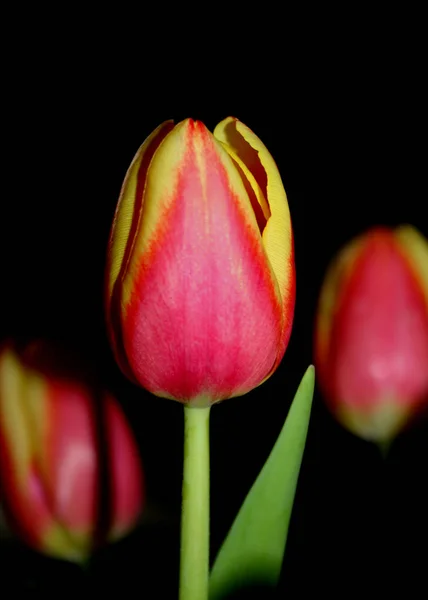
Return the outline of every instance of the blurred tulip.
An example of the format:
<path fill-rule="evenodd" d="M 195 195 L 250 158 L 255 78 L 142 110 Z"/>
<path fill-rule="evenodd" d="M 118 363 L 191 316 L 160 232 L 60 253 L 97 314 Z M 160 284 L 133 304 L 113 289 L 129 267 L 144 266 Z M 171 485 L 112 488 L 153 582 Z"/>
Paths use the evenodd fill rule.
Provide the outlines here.
<path fill-rule="evenodd" d="M 86 560 L 96 546 L 120 538 L 135 526 L 141 511 L 143 499 L 143 476 L 136 443 L 122 411 L 116 400 L 91 382 L 65 352 L 45 342 L 36 342 L 19 349 L 13 344 L 4 345 L 0 353 L 0 497 L 15 530 L 34 549 L 52 556 L 78 562 Z"/>
<path fill-rule="evenodd" d="M 292 230 L 286 194 L 275 162 L 259 138 L 237 119 L 227 117 L 211 134 L 201 122 L 187 119 L 174 126 L 172 122 L 164 122 L 145 141 L 132 161 L 123 184 L 109 242 L 106 279 L 106 311 L 110 339 L 118 363 L 128 377 L 154 394 L 195 406 L 208 406 L 223 399 L 245 394 L 271 376 L 281 361 L 291 333 L 295 296 L 295 279 Z"/>
<path fill-rule="evenodd" d="M 396 229 L 374 228 L 355 239 L 340 252 L 329 268 L 321 291 L 315 329 L 315 362 L 320 386 L 328 406 L 339 421 L 352 432 L 364 439 L 387 445 L 428 402 L 428 241 L 411 226 L 403 226 Z"/>

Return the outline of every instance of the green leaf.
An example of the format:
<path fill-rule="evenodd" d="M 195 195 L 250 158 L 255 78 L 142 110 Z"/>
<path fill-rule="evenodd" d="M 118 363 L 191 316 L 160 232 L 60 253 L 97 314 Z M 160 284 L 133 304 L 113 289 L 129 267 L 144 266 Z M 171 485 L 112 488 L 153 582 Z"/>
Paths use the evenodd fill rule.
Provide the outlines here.
<path fill-rule="evenodd" d="M 242 505 L 234 522 L 217 556 L 211 572 L 209 593 L 210 600 L 226 599 L 239 590 L 254 586 L 275 587 L 279 581 L 289 525 L 301 463 L 305 446 L 313 396 L 315 376 L 314 366 L 310 365 L 301 382 L 289 411 L 286 421 L 268 458 Z"/>

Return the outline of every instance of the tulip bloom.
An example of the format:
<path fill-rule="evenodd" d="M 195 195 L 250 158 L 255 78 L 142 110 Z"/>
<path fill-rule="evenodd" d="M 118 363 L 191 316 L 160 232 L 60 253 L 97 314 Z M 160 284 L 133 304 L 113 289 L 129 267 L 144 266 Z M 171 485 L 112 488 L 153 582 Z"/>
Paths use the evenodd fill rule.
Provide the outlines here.
<path fill-rule="evenodd" d="M 403 226 L 394 230 L 375 228 L 358 237 L 342 250 L 330 266 L 321 291 L 315 329 L 315 362 L 321 390 L 332 412 L 345 427 L 364 439 L 382 443 L 391 441 L 396 435 L 419 410 L 428 404 L 428 242 L 411 226 Z"/>
<path fill-rule="evenodd" d="M 118 539 L 134 526 L 140 514 L 143 498 L 143 476 L 135 439 L 116 400 L 101 390 L 95 388 L 80 376 L 76 378 L 70 364 L 58 350 L 44 343 L 37 342 L 20 351 L 12 345 L 5 345 L 0 352 L 0 468 L 1 500 L 16 532 L 33 548 L 48 555 L 79 562 L 85 560 L 97 544 Z M 104 507 L 103 489 L 108 493 Z"/>
<path fill-rule="evenodd" d="M 154 394 L 195 406 L 208 406 L 223 399 L 244 394 L 271 376 L 282 359 L 291 331 L 295 297 L 295 280 L 292 230 L 287 199 L 278 170 L 269 152 L 257 136 L 238 120 L 227 117 L 211 134 L 201 122 L 187 119 L 176 125 L 166 121 L 148 137 L 135 156 L 124 180 L 112 228 L 108 251 L 106 286 L 106 310 L 110 339 L 118 363 L 128 377 Z"/>

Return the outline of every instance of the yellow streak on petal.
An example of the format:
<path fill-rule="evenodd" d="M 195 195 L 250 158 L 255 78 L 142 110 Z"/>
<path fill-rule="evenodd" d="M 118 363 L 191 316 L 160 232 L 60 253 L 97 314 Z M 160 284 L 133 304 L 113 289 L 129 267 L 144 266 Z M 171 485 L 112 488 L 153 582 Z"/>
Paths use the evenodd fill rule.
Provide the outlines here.
<path fill-rule="evenodd" d="M 29 472 L 35 465 L 40 473 L 47 477 L 49 466 L 48 462 L 47 433 L 50 426 L 48 415 L 48 402 L 46 392 L 46 385 L 44 379 L 33 372 L 22 363 L 18 355 L 10 349 L 4 350 L 0 362 L 0 428 L 7 441 L 6 444 L 9 449 L 18 481 L 24 494 L 28 494 Z"/>
<path fill-rule="evenodd" d="M 252 173 L 230 145 L 223 142 L 220 142 L 227 152 L 232 158 L 239 166 L 242 170 L 246 177 L 251 187 L 255 194 L 257 201 L 261 208 L 264 216 L 267 221 L 270 216 L 269 206 L 266 200 L 262 190 Z"/>
<path fill-rule="evenodd" d="M 262 234 L 263 243 L 277 281 L 282 299 L 286 295 L 291 276 L 289 263 L 289 259 L 292 252 L 292 232 L 291 221 L 287 198 L 277 166 L 271 155 L 261 140 L 245 125 L 232 117 L 228 117 L 217 125 L 214 131 L 214 136 L 220 141 L 233 146 L 233 140 L 231 140 L 227 130 L 231 123 L 235 124 L 236 129 L 248 144 L 258 153 L 259 159 L 267 175 L 267 199 L 271 215 Z"/>
<path fill-rule="evenodd" d="M 134 243 L 123 278 L 122 300 L 125 305 L 130 297 L 133 286 L 133 275 L 138 267 L 143 253 L 148 249 L 163 215 L 170 205 L 173 199 L 181 161 L 183 156 L 185 140 L 184 136 L 186 121 L 182 121 L 175 126 L 172 131 L 167 134 L 156 150 L 147 173 L 142 210 L 134 238 Z"/>
<path fill-rule="evenodd" d="M 73 536 L 65 528 L 58 523 L 54 522 L 44 536 L 42 542 L 43 552 L 54 557 L 80 563 L 85 561 L 91 552 L 91 536 L 86 533 L 81 533 L 73 532 Z"/>
<path fill-rule="evenodd" d="M 395 230 L 394 234 L 402 248 L 406 257 L 408 260 L 415 275 L 422 286 L 423 291 L 428 307 L 428 241 L 415 227 L 408 225 L 402 225 Z"/>
<path fill-rule="evenodd" d="M 387 443 L 392 441 L 408 422 L 409 418 L 409 408 L 402 405 L 399 401 L 391 400 L 385 400 L 376 405 L 372 410 L 357 408 L 344 404 L 337 407 L 337 418 L 345 427 L 355 435 L 367 441 L 378 443 Z"/>
<path fill-rule="evenodd" d="M 267 211 L 267 216 L 269 216 L 269 208 L 261 190 L 255 179 L 232 148 L 213 137 L 213 144 L 216 149 L 218 157 L 227 175 L 229 189 L 231 190 L 233 201 L 237 202 L 240 209 L 241 213 L 245 218 L 248 226 L 259 241 L 262 248 L 262 240 L 260 236 L 260 232 L 251 202 L 240 174 L 234 163 L 234 160 L 240 166 L 247 178 L 256 195 L 262 209 Z M 206 165 L 204 169 L 209 169 L 211 165 Z M 215 198 L 210 200 L 215 203 Z"/>
<path fill-rule="evenodd" d="M 49 446 L 50 440 L 49 432 L 55 425 L 52 421 L 52 410 L 49 410 L 48 383 L 46 379 L 33 370 L 27 373 L 27 381 L 25 399 L 25 406 L 28 431 L 28 435 L 32 448 L 32 454 L 39 473 L 45 483 L 45 487 L 51 476 L 52 465 L 49 459 L 51 455 Z"/>
<path fill-rule="evenodd" d="M 26 393 L 26 374 L 22 368 L 19 360 L 13 351 L 9 349 L 4 349 L 0 361 L 0 430 L 5 439 L 6 445 L 9 450 L 15 473 L 20 489 L 24 491 L 28 483 L 28 476 L 32 459 L 32 450 L 31 443 L 28 433 L 28 425 L 26 415 L 25 397 Z"/>
<path fill-rule="evenodd" d="M 132 224 L 135 217 L 135 209 L 137 182 L 137 178 L 140 166 L 146 152 L 151 143 L 165 127 L 171 127 L 172 121 L 165 121 L 150 134 L 139 148 L 131 163 L 126 174 L 121 190 L 113 221 L 109 244 L 108 287 L 108 298 L 110 298 L 112 293 L 113 288 L 121 270 L 125 252 Z M 141 202 L 142 198 L 137 199 Z"/>

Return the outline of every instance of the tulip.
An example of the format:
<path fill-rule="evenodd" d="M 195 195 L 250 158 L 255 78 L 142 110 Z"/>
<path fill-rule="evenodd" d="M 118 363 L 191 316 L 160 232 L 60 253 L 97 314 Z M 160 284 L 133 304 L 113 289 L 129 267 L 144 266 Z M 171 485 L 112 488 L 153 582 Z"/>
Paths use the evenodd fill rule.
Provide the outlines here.
<path fill-rule="evenodd" d="M 94 387 L 88 378 L 76 374 L 64 352 L 46 342 L 34 342 L 21 349 L 12 343 L 5 344 L 0 353 L 0 470 L 1 500 L 16 532 L 28 545 L 41 552 L 54 557 L 79 562 L 85 561 L 97 545 L 119 539 L 134 527 L 140 514 L 143 500 L 143 476 L 136 443 L 129 426 L 117 401 L 107 392 Z M 104 489 L 109 492 L 106 499 L 102 493 Z"/>
<path fill-rule="evenodd" d="M 344 248 L 333 261 L 328 271 L 321 290 L 315 328 L 315 361 L 320 387 L 327 404 L 340 423 L 359 437 L 386 446 L 413 420 L 428 403 L 428 244 L 426 239 L 412 226 L 401 226 L 394 230 L 376 227 L 359 236 Z"/>
<path fill-rule="evenodd" d="M 192 406 L 205 407 L 227 398 L 243 395 L 270 377 L 281 361 L 290 336 L 295 300 L 295 279 L 292 228 L 286 195 L 275 162 L 259 138 L 236 118 L 228 118 L 219 123 L 212 134 L 201 122 L 187 119 L 175 125 L 169 121 L 162 124 L 147 138 L 135 155 L 124 180 L 109 240 L 106 274 L 106 308 L 108 331 L 115 357 L 125 375 L 157 396 L 173 399 Z"/>

